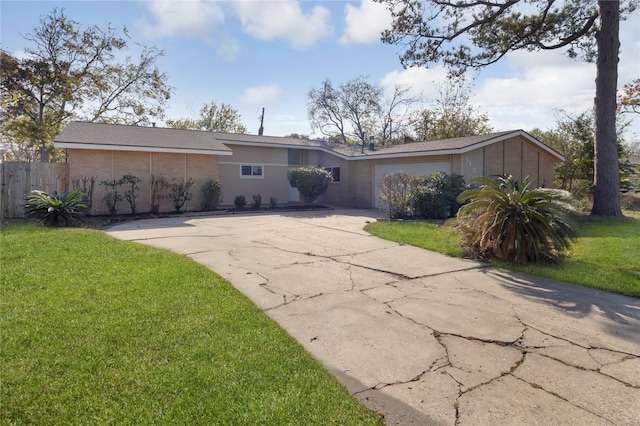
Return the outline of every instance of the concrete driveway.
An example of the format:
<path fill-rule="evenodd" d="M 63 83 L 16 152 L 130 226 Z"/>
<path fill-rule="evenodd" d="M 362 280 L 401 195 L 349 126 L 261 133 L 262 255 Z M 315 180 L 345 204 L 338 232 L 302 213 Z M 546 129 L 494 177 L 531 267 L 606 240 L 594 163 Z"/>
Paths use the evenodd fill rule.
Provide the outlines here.
<path fill-rule="evenodd" d="M 413 247 L 400 245 L 370 236 L 362 229 L 368 221 L 375 221 L 380 213 L 366 210 L 333 210 L 300 213 L 185 217 L 128 222 L 110 228 L 107 233 L 124 240 L 135 241 L 185 254 L 228 280 L 283 327 L 332 372 L 363 404 L 384 415 L 388 424 L 488 425 L 501 424 L 640 425 L 640 299 L 632 298 L 489 269 L 481 263 L 454 259 Z"/>

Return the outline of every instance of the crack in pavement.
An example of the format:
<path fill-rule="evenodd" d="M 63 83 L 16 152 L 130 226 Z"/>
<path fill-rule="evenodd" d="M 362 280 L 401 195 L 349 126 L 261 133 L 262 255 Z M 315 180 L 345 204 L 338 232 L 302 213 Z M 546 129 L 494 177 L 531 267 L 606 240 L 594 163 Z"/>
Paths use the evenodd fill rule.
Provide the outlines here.
<path fill-rule="evenodd" d="M 614 350 L 617 340 L 591 339 L 592 334 L 571 334 L 548 320 L 540 322 L 536 316 L 557 309 L 582 319 L 588 313 L 583 304 L 566 308 L 573 299 L 568 291 L 545 293 L 556 289 L 536 282 L 532 291 L 525 279 L 497 274 L 486 264 L 444 263 L 441 258 L 393 244 L 383 245 L 370 235 L 333 226 L 325 218 L 273 217 L 265 229 L 265 221 L 258 222 L 254 232 L 248 219 L 238 226 L 220 227 L 196 235 L 197 229 L 188 231 L 194 235 L 168 235 L 153 237 L 125 232 L 121 235 L 141 237 L 129 241 L 146 243 L 163 240 L 156 245 L 170 245 L 166 241 L 176 240 L 176 248 L 201 261 L 208 257 L 210 265 L 220 265 L 238 280 L 240 287 L 268 305 L 267 311 L 297 332 L 300 339 L 331 366 L 339 351 L 348 351 L 349 362 L 339 364 L 345 372 L 354 371 L 354 379 L 363 381 L 355 395 L 366 395 L 367 391 L 390 395 L 409 395 L 409 400 L 422 397 L 425 391 L 438 392 L 438 409 L 444 407 L 446 423 L 460 425 L 484 410 L 483 406 L 470 407 L 470 402 L 484 401 L 497 395 L 508 397 L 514 380 L 533 389 L 546 401 L 550 398 L 569 405 L 566 412 L 574 414 L 577 407 L 604 423 L 616 415 L 588 405 L 592 394 L 578 400 L 565 390 L 582 391 L 568 383 L 564 389 L 553 382 L 555 372 L 569 371 L 569 376 L 593 378 L 619 392 L 638 390 L 621 372 L 636 365 L 634 347 L 629 345 Z M 380 351 L 370 365 L 359 365 L 358 350 L 366 360 L 368 346 L 326 347 L 343 342 L 325 338 L 325 328 L 332 315 L 338 317 L 333 324 L 339 338 L 377 347 Z M 393 352 L 384 352 L 394 339 L 424 353 L 406 352 L 413 362 L 402 363 L 406 349 L 389 347 Z M 387 358 L 402 364 L 381 374 L 371 368 L 383 367 Z M 366 328 L 369 318 L 384 327 L 387 323 L 387 313 L 391 321 L 389 331 Z M 309 307 L 317 315 L 309 323 L 298 324 Z M 435 409 L 426 402 L 418 412 L 432 414 Z M 341 315 L 352 313 L 346 333 Z M 620 313 L 636 320 L 629 307 Z M 352 310 L 351 301 L 366 305 Z M 540 305 L 545 308 L 530 312 L 529 307 Z M 309 306 L 297 303 L 315 299 Z M 348 221 L 340 221 L 340 226 L 350 226 Z M 423 339 L 415 345 L 415 335 Z M 256 277 L 244 277 L 244 271 Z M 217 251 L 215 245 L 226 247 Z M 605 309 L 604 315 L 614 315 Z"/>

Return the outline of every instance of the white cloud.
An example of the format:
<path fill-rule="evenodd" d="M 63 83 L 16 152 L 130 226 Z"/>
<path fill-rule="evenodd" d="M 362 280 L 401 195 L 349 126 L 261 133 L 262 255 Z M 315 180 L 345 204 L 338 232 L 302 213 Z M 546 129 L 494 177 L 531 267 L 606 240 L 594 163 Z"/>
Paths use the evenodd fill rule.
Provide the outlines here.
<path fill-rule="evenodd" d="M 384 4 L 379 3 L 375 3 L 371 0 L 362 0 L 361 4 L 359 8 L 349 4 L 346 5 L 346 14 L 345 19 L 346 27 L 340 39 L 340 44 L 367 44 L 380 42 L 381 32 L 391 27 L 392 20 L 391 15 Z"/>
<path fill-rule="evenodd" d="M 277 84 L 269 84 L 271 85 L 258 86 L 247 88 L 240 97 L 240 101 L 244 104 L 249 105 L 259 105 L 275 101 L 282 93 L 282 88 Z"/>
<path fill-rule="evenodd" d="M 594 91 L 595 65 L 572 60 L 563 56 L 558 52 L 538 52 L 534 54 L 523 52 L 516 52 L 505 59 L 511 70 L 504 78 L 490 77 L 478 82 L 475 99 L 489 115 L 492 125 L 498 130 L 507 130 L 518 128 L 529 130 L 536 127 L 546 130 L 555 126 L 555 116 L 560 109 L 572 113 L 579 113 L 589 110 L 593 105 Z"/>
<path fill-rule="evenodd" d="M 330 18 L 330 12 L 326 7 L 316 6 L 308 13 L 303 12 L 298 1 L 292 0 L 281 0 L 279 1 L 237 1 L 232 3 L 241 20 L 243 30 L 247 33 L 262 40 L 270 41 L 278 39 L 284 39 L 293 47 L 297 49 L 306 49 L 314 46 L 319 39 L 327 36 L 331 33 Z"/>
<path fill-rule="evenodd" d="M 438 97 L 438 90 L 441 84 L 446 80 L 447 72 L 445 68 L 441 67 L 431 68 L 414 67 L 398 71 L 393 71 L 385 75 L 382 79 L 381 83 L 387 92 L 392 92 L 394 85 L 402 85 L 410 88 L 410 94 L 413 96 L 419 96 L 428 99 L 433 99 Z"/>
<path fill-rule="evenodd" d="M 219 3 L 200 0 L 150 0 L 143 3 L 152 15 L 150 22 L 145 16 L 137 22 L 145 36 L 153 38 L 167 37 L 176 35 L 194 37 L 209 34 L 213 25 L 224 22 L 224 13 Z"/>
<path fill-rule="evenodd" d="M 219 56 L 226 60 L 226 61 L 231 62 L 235 60 L 241 48 L 238 41 L 230 37 L 226 36 L 220 33 L 217 37 L 212 38 L 208 38 L 204 41 L 215 48 Z"/>
<path fill-rule="evenodd" d="M 35 57 L 24 50 L 17 50 L 11 54 L 13 57 L 19 60 L 22 60 L 35 59 Z"/>

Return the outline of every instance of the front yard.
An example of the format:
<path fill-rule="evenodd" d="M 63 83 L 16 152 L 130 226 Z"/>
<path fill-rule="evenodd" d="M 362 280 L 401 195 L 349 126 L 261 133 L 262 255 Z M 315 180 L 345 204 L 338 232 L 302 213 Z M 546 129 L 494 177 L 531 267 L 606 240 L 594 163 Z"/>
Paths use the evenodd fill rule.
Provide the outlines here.
<path fill-rule="evenodd" d="M 0 233 L 1 275 L 0 301 L 1 347 L 0 424 L 270 424 L 379 424 L 380 420 L 360 406 L 335 379 L 295 341 L 226 281 L 188 258 L 138 244 L 117 241 L 101 232 L 83 229 L 49 229 L 31 225 L 11 225 Z"/>
<path fill-rule="evenodd" d="M 587 218 L 580 225 L 580 236 L 570 249 L 566 259 L 559 265 L 536 264 L 520 265 L 505 262 L 491 261 L 495 267 L 513 270 L 565 282 L 637 297 L 640 297 L 640 212 L 624 212 L 630 219 L 615 221 Z M 414 221 L 388 222 L 383 221 L 368 224 L 366 230 L 374 235 L 400 243 L 413 245 L 459 258 L 464 256 L 459 237 L 450 226 L 443 226 L 434 222 Z"/>

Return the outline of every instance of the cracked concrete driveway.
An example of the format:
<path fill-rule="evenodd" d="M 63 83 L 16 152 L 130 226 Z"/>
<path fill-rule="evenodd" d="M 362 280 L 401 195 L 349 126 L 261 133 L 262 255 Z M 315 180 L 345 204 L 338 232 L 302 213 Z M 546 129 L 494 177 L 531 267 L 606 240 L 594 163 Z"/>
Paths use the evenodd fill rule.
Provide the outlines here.
<path fill-rule="evenodd" d="M 203 217 L 198 216 L 138 221 L 117 225 L 106 231 L 117 238 L 143 243 L 184 254 L 226 278 L 283 327 L 332 372 L 365 405 L 383 414 L 388 424 L 412 424 L 471 425 L 505 424 L 640 425 L 640 299 L 632 298 L 489 269 L 481 263 L 449 258 L 435 253 L 378 239 L 363 231 L 366 222 L 376 220 L 377 212 L 364 210 L 335 210 L 331 211 Z"/>

